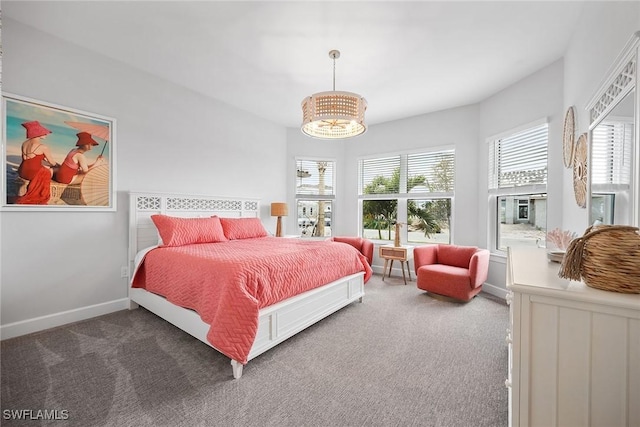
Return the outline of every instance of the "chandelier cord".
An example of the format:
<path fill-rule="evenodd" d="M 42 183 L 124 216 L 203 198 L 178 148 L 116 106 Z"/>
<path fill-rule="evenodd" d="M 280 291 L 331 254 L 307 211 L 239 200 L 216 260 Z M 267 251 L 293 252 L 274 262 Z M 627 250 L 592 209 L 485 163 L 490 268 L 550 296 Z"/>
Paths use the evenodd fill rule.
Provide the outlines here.
<path fill-rule="evenodd" d="M 335 77 L 336 63 L 336 59 L 334 55 L 333 58 L 333 90 L 335 93 Z"/>

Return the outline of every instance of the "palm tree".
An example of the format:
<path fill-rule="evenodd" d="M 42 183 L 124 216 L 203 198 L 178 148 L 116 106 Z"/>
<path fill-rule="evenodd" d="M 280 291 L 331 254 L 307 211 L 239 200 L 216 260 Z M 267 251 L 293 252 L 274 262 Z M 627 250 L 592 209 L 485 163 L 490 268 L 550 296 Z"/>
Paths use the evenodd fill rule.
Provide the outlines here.
<path fill-rule="evenodd" d="M 426 201 L 421 207 L 415 201 L 409 200 L 407 206 L 410 226 L 423 231 L 428 238 L 433 233 L 439 233 L 443 228 L 449 228 L 451 213 L 451 202 L 449 198 Z M 379 239 L 382 239 L 382 229 L 387 229 L 390 240 L 391 228 L 397 220 L 397 200 L 364 200 L 363 205 L 363 212 L 364 228 L 377 229 Z M 407 192 L 418 186 L 426 186 L 430 192 L 450 192 L 453 186 L 453 162 L 447 158 L 442 158 L 433 168 L 432 180 L 428 180 L 424 175 L 411 176 L 407 178 Z M 377 176 L 364 188 L 364 194 L 397 194 L 400 190 L 400 168 L 395 168 L 391 177 Z"/>
<path fill-rule="evenodd" d="M 436 215 L 429 209 L 433 202 L 426 202 L 424 208 L 419 208 L 414 201 L 409 201 L 408 206 L 408 214 L 410 222 L 408 223 L 415 229 L 424 231 L 424 235 L 431 238 L 431 234 L 440 232 L 441 228 L 436 218 Z"/>
<path fill-rule="evenodd" d="M 364 228 L 374 229 L 378 229 L 378 238 L 382 241 L 382 228 L 386 229 L 388 234 L 388 239 L 391 239 L 391 230 L 397 220 L 397 200 L 364 200 L 363 207 Z M 376 176 L 364 189 L 364 194 L 394 194 L 400 192 L 400 168 L 395 168 L 390 177 Z M 425 185 L 426 179 L 423 175 L 409 177 L 407 185 L 408 190 L 420 185 Z"/>
<path fill-rule="evenodd" d="M 318 200 L 318 208 L 317 219 L 314 236 L 317 237 L 324 237 L 325 233 L 324 229 L 325 225 L 325 202 L 322 200 Z M 318 161 L 317 164 L 319 174 L 318 193 L 320 195 L 325 195 L 325 174 L 327 167 L 327 162 L 323 161 Z"/>

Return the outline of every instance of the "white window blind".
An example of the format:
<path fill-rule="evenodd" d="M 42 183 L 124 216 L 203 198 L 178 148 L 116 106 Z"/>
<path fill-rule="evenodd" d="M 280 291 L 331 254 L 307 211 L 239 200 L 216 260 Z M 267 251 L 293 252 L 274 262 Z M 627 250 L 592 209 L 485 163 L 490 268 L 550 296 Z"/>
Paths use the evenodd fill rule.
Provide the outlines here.
<path fill-rule="evenodd" d="M 328 198 L 335 196 L 334 187 L 334 177 L 335 161 L 311 160 L 304 160 L 300 159 L 296 161 L 296 197 L 303 196 L 303 197 L 312 196 L 332 196 Z"/>
<path fill-rule="evenodd" d="M 538 184 L 547 184 L 547 159 L 548 125 L 547 123 L 519 132 L 507 137 L 493 141 L 490 145 L 489 154 L 489 188 L 494 189 L 515 187 Z"/>
<path fill-rule="evenodd" d="M 454 188 L 454 160 L 455 162 L 454 150 L 446 150 L 437 152 L 414 154 L 409 154 L 407 158 L 407 189 L 411 192 L 451 192 Z M 424 177 L 425 184 L 412 185 L 418 177 Z"/>
<path fill-rule="evenodd" d="M 603 122 L 594 129 L 592 135 L 592 184 L 630 184 L 631 162 L 631 150 L 633 134 L 633 124 L 622 122 Z"/>
<path fill-rule="evenodd" d="M 395 194 L 399 192 L 399 179 L 395 182 L 393 186 L 389 187 L 388 182 L 394 177 L 394 173 L 399 175 L 400 165 L 400 155 L 390 157 L 371 159 L 364 159 L 359 161 L 359 195 L 367 194 Z M 380 177 L 385 178 L 385 180 L 380 179 Z"/>

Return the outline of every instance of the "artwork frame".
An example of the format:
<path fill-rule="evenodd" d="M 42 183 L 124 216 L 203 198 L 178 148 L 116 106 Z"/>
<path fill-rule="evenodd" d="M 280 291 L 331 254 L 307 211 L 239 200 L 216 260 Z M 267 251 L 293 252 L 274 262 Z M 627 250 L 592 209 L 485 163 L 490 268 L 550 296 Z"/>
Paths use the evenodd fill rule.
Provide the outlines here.
<path fill-rule="evenodd" d="M 0 197 L 0 211 L 116 211 L 116 120 L 110 117 L 13 94 L 2 93 L 2 181 Z M 27 152 L 26 161 L 23 152 Z"/>
<path fill-rule="evenodd" d="M 588 163 L 588 150 L 587 133 L 583 133 L 578 138 L 574 147 L 573 170 L 573 182 L 574 194 L 577 205 L 581 208 L 586 208 L 587 189 Z"/>
<path fill-rule="evenodd" d="M 563 163 L 566 168 L 570 168 L 573 166 L 573 162 L 575 147 L 575 110 L 573 106 L 569 106 L 565 115 L 562 139 L 563 139 Z"/>

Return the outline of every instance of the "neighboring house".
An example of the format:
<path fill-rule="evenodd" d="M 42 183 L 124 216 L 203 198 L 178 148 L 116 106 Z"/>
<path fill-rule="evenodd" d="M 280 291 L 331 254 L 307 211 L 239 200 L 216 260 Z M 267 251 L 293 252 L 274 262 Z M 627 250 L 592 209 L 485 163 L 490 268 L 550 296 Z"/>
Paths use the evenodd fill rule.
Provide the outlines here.
<path fill-rule="evenodd" d="M 529 196 L 520 198 L 507 198 L 501 203 L 500 220 L 502 224 L 513 224 L 524 223 L 529 224 L 536 228 L 546 229 L 547 205 L 547 201 L 546 196 Z"/>

